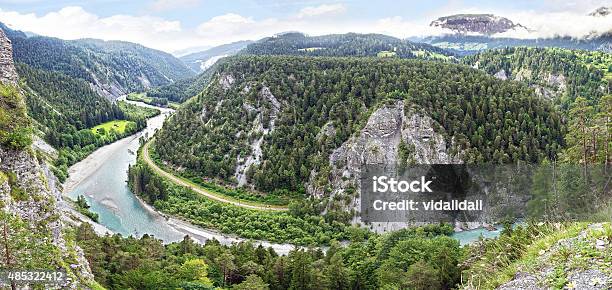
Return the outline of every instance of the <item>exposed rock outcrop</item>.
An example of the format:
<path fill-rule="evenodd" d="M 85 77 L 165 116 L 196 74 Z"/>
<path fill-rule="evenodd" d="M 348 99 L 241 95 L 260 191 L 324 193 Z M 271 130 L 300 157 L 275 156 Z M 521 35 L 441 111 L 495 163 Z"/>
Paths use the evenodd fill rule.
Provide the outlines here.
<path fill-rule="evenodd" d="M 65 227 L 61 218 L 64 213 L 62 209 L 64 203 L 61 193 L 57 188 L 58 182 L 44 161 L 40 162 L 26 151 L 14 151 L 0 148 L 0 171 L 3 175 L 13 176 L 4 180 L 0 186 L 0 195 L 3 206 L 2 211 L 15 215 L 26 222 L 26 227 L 31 229 L 32 233 L 37 232 L 36 237 L 31 240 L 27 248 L 19 250 L 26 251 L 35 251 L 46 248 L 55 248 L 61 257 L 54 257 L 64 262 L 63 269 L 71 269 L 67 273 L 71 279 L 63 286 L 72 289 L 76 289 L 93 281 L 93 275 L 85 258 L 80 248 L 67 241 L 65 233 Z M 20 192 L 26 196 L 15 196 L 15 192 Z"/>
<path fill-rule="evenodd" d="M 61 287 L 65 289 L 82 289 L 93 282 L 93 275 L 85 258 L 80 248 L 67 238 L 62 220 L 64 202 L 56 178 L 48 167 L 43 156 L 52 155 L 56 152 L 49 148 L 47 144 L 39 140 L 30 147 L 23 150 L 14 150 L 0 147 L 0 210 L 3 214 L 4 236 L 9 232 L 20 237 L 20 246 L 12 249 L 21 255 L 15 254 L 12 259 L 4 258 L 0 260 L 0 268 L 6 269 L 8 265 L 12 268 L 22 269 L 24 263 L 32 264 L 34 260 L 43 263 L 45 267 L 52 267 L 65 270 L 69 279 Z M 16 85 L 18 77 L 13 63 L 11 43 L 0 29 L 0 82 L 7 84 Z M 32 153 L 39 148 L 48 149 L 40 154 Z M 10 257 L 10 251 L 8 246 L 2 249 Z"/>
<path fill-rule="evenodd" d="M 501 70 L 494 75 L 494 77 L 495 77 L 502 80 L 507 80 L 507 75 L 504 69 Z"/>
<path fill-rule="evenodd" d="M 281 104 L 267 86 L 263 86 L 259 92 L 261 102 L 257 108 L 246 103 L 243 104 L 246 110 L 252 112 L 258 112 L 249 135 L 254 136 L 258 136 L 251 141 L 250 145 L 251 153 L 246 156 L 238 156 L 236 169 L 234 175 L 237 181 L 238 186 L 243 186 L 247 184 L 247 171 L 251 166 L 259 164 L 262 156 L 262 145 L 265 136 L 274 130 L 278 114 L 281 108 Z M 221 76 L 220 84 L 225 91 L 234 83 L 233 77 Z M 252 87 L 248 85 L 243 89 L 243 93 L 248 92 Z M 264 125 L 264 116 L 267 117 L 268 123 Z M 269 107 L 268 110 L 263 108 Z"/>
<path fill-rule="evenodd" d="M 566 77 L 561 74 L 545 73 L 537 75 L 536 73 L 535 76 L 531 69 L 522 68 L 512 73 L 509 78 L 517 81 L 521 81 L 529 83 L 529 86 L 533 88 L 536 94 L 540 97 L 547 99 L 552 99 L 563 95 L 567 89 L 567 84 Z M 499 73 L 494 76 L 498 77 Z"/>
<path fill-rule="evenodd" d="M 235 78 L 230 74 L 222 74 L 219 78 L 219 83 L 224 90 L 228 90 L 235 81 Z"/>
<path fill-rule="evenodd" d="M 13 55 L 11 41 L 6 36 L 4 32 L 0 28 L 0 81 L 3 83 L 7 83 L 15 85 L 17 84 L 18 76 L 15 67 L 14 68 Z"/>
<path fill-rule="evenodd" d="M 338 199 L 335 195 L 344 195 L 354 190 L 355 194 L 345 206 L 345 210 L 357 212 L 360 210 L 360 192 L 358 184 L 361 174 L 363 165 L 383 164 L 390 166 L 397 166 L 400 162 L 399 146 L 402 141 L 411 148 L 410 160 L 403 161 L 414 164 L 443 164 L 462 163 L 461 157 L 452 155 L 445 139 L 441 134 L 435 131 L 436 122 L 426 115 L 413 108 L 406 109 L 403 100 L 390 104 L 384 105 L 372 113 L 363 129 L 353 136 L 340 147 L 333 151 L 329 161 L 332 168 L 330 182 L 332 190 L 330 200 Z M 307 185 L 307 190 L 311 195 L 321 198 L 325 196 L 324 189 L 316 184 L 317 175 L 314 171 Z M 379 232 L 407 227 L 407 223 L 373 223 L 372 229 Z M 357 224 L 361 223 L 359 217 L 355 217 L 353 223 Z"/>
<path fill-rule="evenodd" d="M 516 29 L 526 29 L 523 25 L 517 24 L 506 18 L 497 16 L 490 14 L 459 14 L 439 18 L 432 22 L 430 26 L 450 29 L 457 33 L 474 33 L 488 35 L 505 32 Z"/>

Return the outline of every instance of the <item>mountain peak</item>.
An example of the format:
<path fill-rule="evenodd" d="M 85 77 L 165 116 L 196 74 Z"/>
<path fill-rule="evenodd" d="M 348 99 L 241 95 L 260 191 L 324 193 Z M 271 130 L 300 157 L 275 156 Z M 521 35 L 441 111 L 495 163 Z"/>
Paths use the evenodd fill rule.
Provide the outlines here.
<path fill-rule="evenodd" d="M 525 28 L 524 26 L 514 23 L 509 19 L 491 14 L 457 14 L 438 18 L 431 23 L 430 26 L 450 29 L 457 33 L 474 33 L 488 35 L 500 33 L 519 28 Z"/>
<path fill-rule="evenodd" d="M 587 15 L 591 16 L 600 17 L 604 17 L 609 15 L 612 14 L 612 7 L 605 7 L 603 6 L 598 8 L 592 12 Z"/>

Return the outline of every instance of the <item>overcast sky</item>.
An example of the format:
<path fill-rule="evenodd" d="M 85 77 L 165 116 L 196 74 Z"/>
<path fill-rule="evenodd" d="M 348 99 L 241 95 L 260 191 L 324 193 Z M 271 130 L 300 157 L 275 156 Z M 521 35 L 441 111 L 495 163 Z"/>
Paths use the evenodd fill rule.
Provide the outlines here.
<path fill-rule="evenodd" d="M 199 0 L 87 0 L 83 1 L 61 0 L 50 1 L 36 0 L 0 0 L 0 20 L 12 28 L 65 39 L 92 38 L 137 42 L 146 46 L 174 53 L 188 48 L 213 46 L 240 40 L 253 40 L 285 31 L 299 31 L 314 35 L 351 32 L 382 33 L 403 38 L 413 36 L 435 35 L 445 32 L 429 27 L 429 23 L 438 17 L 458 13 L 492 13 L 506 17 L 529 28 L 533 32 L 507 35 L 517 37 L 547 37 L 558 35 L 580 37 L 592 32 L 603 32 L 612 30 L 612 15 L 605 17 L 590 17 L 588 13 L 601 6 L 612 6 L 612 0 L 530 0 L 494 1 L 472 0 L 360 1 L 260 0 L 229 0 L 221 1 Z"/>

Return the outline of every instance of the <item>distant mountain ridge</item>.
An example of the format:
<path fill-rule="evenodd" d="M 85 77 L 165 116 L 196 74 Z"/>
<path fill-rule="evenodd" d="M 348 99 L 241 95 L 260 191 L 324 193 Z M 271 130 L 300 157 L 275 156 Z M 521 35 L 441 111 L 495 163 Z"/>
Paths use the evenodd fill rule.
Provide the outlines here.
<path fill-rule="evenodd" d="M 88 82 L 95 91 L 111 100 L 121 95 L 134 91 L 140 91 L 153 87 L 168 84 L 178 80 L 193 76 L 195 73 L 188 68 L 179 60 L 168 53 L 148 48 L 138 44 L 120 41 L 107 41 L 92 39 L 69 40 L 40 36 L 29 37 L 23 32 L 11 29 L 2 23 L 1 28 L 5 29 L 6 33 L 13 43 L 13 50 L 15 61 L 24 63 L 35 68 L 63 73 L 71 77 L 82 79 Z"/>
<path fill-rule="evenodd" d="M 220 58 L 227 56 L 233 55 L 237 53 L 248 45 L 254 42 L 250 40 L 244 40 L 222 45 L 198 52 L 188 54 L 180 57 L 179 59 L 185 63 L 189 68 L 196 72 L 202 72 L 211 66 Z"/>
<path fill-rule="evenodd" d="M 242 54 L 265 55 L 293 55 L 316 56 L 368 56 L 435 59 L 453 56 L 454 54 L 450 51 L 424 43 L 418 43 L 389 36 L 380 34 L 361 34 L 357 33 L 335 34 L 316 36 L 308 36 L 302 33 L 291 32 L 266 38 L 249 45 L 241 52 Z"/>
<path fill-rule="evenodd" d="M 522 46 L 535 47 L 556 47 L 570 49 L 597 50 L 607 52 L 612 52 L 612 34 L 607 34 L 589 38 L 577 39 L 569 37 L 563 37 L 540 39 L 527 39 L 509 38 L 485 36 L 453 34 L 453 35 L 434 36 L 425 38 L 413 39 L 415 41 L 419 41 L 430 44 L 434 46 L 454 51 L 461 55 L 472 54 L 488 49 Z"/>
<path fill-rule="evenodd" d="M 147 96 L 155 98 L 163 98 L 171 101 L 182 102 L 202 91 L 208 83 L 219 64 L 219 60 L 235 54 L 244 55 L 295 55 L 312 56 L 357 57 L 383 57 L 418 58 L 440 60 L 445 60 L 456 56 L 453 52 L 423 43 L 417 43 L 381 34 L 363 34 L 353 33 L 316 36 L 308 36 L 302 33 L 293 31 L 280 33 L 257 41 L 241 41 L 215 47 L 205 51 L 184 56 L 179 58 L 193 69 L 202 71 L 198 76 L 148 90 Z"/>

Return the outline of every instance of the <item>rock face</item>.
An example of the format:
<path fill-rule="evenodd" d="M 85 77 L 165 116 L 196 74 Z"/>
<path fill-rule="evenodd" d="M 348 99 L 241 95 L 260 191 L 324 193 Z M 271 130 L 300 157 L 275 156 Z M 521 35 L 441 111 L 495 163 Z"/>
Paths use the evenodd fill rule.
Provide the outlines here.
<path fill-rule="evenodd" d="M 13 61 L 13 55 L 11 42 L 5 34 L 3 30 L 0 29 L 0 81 L 3 83 L 7 83 L 11 84 L 16 85 L 18 77 Z"/>
<path fill-rule="evenodd" d="M 3 205 L 2 211 L 16 216 L 26 223 L 26 228 L 33 233 L 38 232 L 26 248 L 19 249 L 18 251 L 32 252 L 42 251 L 44 254 L 53 255 L 53 252 L 44 252 L 49 248 L 53 248 L 61 257 L 54 257 L 54 261 L 61 260 L 61 264 L 71 270 L 67 273 L 71 280 L 62 286 L 71 289 L 77 289 L 92 282 L 94 278 L 92 273 L 81 249 L 72 242 L 67 241 L 65 233 L 65 227 L 62 219 L 64 202 L 61 193 L 57 187 L 58 182 L 45 163 L 41 163 L 26 151 L 14 151 L 0 148 L 0 173 L 5 176 L 13 176 L 14 180 L 5 177 L 0 184 L 0 199 Z M 14 196 L 17 191 L 23 191 L 28 196 L 20 197 Z M 19 268 L 20 261 L 17 259 L 15 267 Z M 6 266 L 2 261 L 0 265 Z"/>
<path fill-rule="evenodd" d="M 444 137 L 435 131 L 437 124 L 427 115 L 406 105 L 402 100 L 391 104 L 386 104 L 373 112 L 364 128 L 330 154 L 331 178 L 332 193 L 329 200 L 346 200 L 345 204 L 339 205 L 347 211 L 356 212 L 360 211 L 360 190 L 358 185 L 363 165 L 385 164 L 391 166 L 399 165 L 400 160 L 399 146 L 402 141 L 412 150 L 409 159 L 403 161 L 412 164 L 445 164 L 462 163 L 460 156 L 451 154 L 450 149 Z M 370 226 L 374 231 L 381 232 L 403 228 L 409 225 L 405 223 L 374 223 Z M 324 190 L 316 185 L 316 173 L 313 173 L 307 185 L 308 192 L 313 196 L 323 198 Z M 361 224 L 360 218 L 356 216 L 353 220 L 353 224 Z M 354 196 L 345 197 L 350 194 L 354 192 Z"/>
<path fill-rule="evenodd" d="M 497 16 L 490 14 L 459 14 L 439 18 L 431 23 L 430 26 L 450 29 L 457 33 L 476 33 L 478 34 L 489 35 L 506 32 L 515 29 L 526 29 L 522 25 L 513 23 L 512 21 L 506 18 Z"/>
<path fill-rule="evenodd" d="M 259 92 L 259 95 L 263 101 L 269 103 L 271 108 L 268 112 L 264 112 L 261 108 L 256 109 L 255 107 L 245 103 L 244 106 L 250 111 L 257 112 L 257 116 L 253 125 L 253 127 L 249 133 L 250 134 L 259 136 L 250 143 L 251 153 L 245 157 L 241 156 L 238 156 L 237 165 L 234 175 L 239 186 L 243 186 L 247 184 L 247 170 L 254 165 L 260 164 L 262 153 L 262 144 L 264 140 L 264 137 L 274 130 L 277 116 L 280 111 L 281 105 L 280 103 L 267 86 L 263 86 Z M 220 85 L 226 90 L 233 84 L 234 80 L 230 75 L 221 78 Z M 265 127 L 263 122 L 264 114 L 267 114 L 269 122 Z M 250 91 L 250 86 L 248 85 L 244 87 L 243 91 L 244 95 Z"/>
<path fill-rule="evenodd" d="M 566 77 L 561 74 L 546 73 L 536 74 L 532 72 L 532 70 L 525 68 L 521 68 L 511 72 L 509 79 L 527 82 L 530 87 L 534 88 L 536 95 L 546 99 L 552 99 L 563 95 L 567 89 L 567 84 Z"/>
<path fill-rule="evenodd" d="M 8 226 L 8 231 L 19 237 L 25 234 L 26 238 L 20 238 L 20 247 L 12 249 L 15 253 L 9 263 L 15 263 L 8 266 L 5 258 L 0 260 L 0 268 L 12 267 L 21 268 L 23 262 L 41 261 L 41 263 L 51 260 L 45 267 L 52 266 L 65 269 L 70 280 L 61 288 L 80 289 L 86 287 L 93 282 L 93 275 L 85 258 L 80 248 L 67 238 L 65 234 L 65 227 L 62 220 L 64 213 L 62 209 L 65 205 L 60 191 L 57 187 L 59 183 L 44 161 L 44 157 L 40 158 L 34 157 L 33 151 L 42 146 L 39 141 L 29 149 L 18 151 L 0 147 L 0 210 L 3 214 L 4 224 Z M 0 29 L 0 80 L 4 83 L 16 85 L 18 77 L 13 63 L 11 43 Z M 52 151 L 37 154 L 37 156 L 50 155 Z M 20 221 L 24 222 L 24 226 L 19 226 Z"/>

